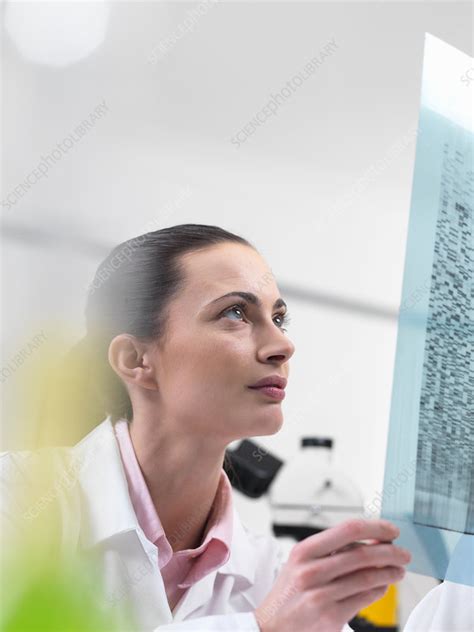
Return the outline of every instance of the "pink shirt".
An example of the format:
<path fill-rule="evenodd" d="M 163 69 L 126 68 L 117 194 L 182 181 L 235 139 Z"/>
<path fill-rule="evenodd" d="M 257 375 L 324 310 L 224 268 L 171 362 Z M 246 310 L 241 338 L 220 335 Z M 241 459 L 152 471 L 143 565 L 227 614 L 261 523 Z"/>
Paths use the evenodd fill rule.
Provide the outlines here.
<path fill-rule="evenodd" d="M 148 539 L 158 547 L 158 561 L 169 604 L 172 610 L 188 588 L 210 572 L 220 567 L 229 559 L 232 536 L 233 516 L 232 487 L 225 471 L 222 470 L 215 498 L 205 527 L 203 541 L 197 548 L 181 550 L 174 552 L 161 524 L 136 457 L 129 432 L 129 425 L 126 419 L 120 419 L 114 426 L 127 480 L 131 500 L 140 526 Z M 182 526 L 181 536 L 186 533 L 186 525 Z M 180 533 L 176 532 L 174 538 L 179 539 Z"/>

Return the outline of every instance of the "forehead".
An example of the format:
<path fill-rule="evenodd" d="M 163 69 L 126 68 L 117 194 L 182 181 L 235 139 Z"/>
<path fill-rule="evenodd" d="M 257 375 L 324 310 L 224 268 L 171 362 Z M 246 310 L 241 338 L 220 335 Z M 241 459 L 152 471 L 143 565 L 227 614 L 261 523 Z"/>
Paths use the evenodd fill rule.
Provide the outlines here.
<path fill-rule="evenodd" d="M 199 305 L 203 305 L 223 294 L 232 291 L 246 291 L 255 293 L 264 300 L 266 296 L 273 301 L 279 294 L 272 271 L 261 255 L 252 248 L 241 244 L 229 243 L 223 243 L 198 251 L 187 253 L 182 258 L 181 262 L 184 267 L 186 282 L 183 294 L 186 299 L 195 301 Z"/>

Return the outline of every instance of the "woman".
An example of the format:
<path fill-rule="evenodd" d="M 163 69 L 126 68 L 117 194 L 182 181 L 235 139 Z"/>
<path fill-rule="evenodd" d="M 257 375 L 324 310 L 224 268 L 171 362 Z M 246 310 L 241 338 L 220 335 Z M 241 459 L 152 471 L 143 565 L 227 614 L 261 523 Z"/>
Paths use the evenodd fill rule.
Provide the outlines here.
<path fill-rule="evenodd" d="M 75 351 L 85 353 L 89 378 L 100 403 L 98 419 L 104 420 L 73 448 L 63 450 L 49 471 L 56 472 L 60 462 L 70 475 L 49 505 L 57 502 L 61 552 L 77 552 L 94 558 L 105 592 L 100 604 L 115 617 L 120 630 L 126 616 L 132 617 L 134 630 L 248 630 L 278 632 L 285 630 L 339 632 L 358 611 L 383 595 L 388 585 L 402 578 L 409 554 L 391 543 L 399 535 L 396 527 L 382 520 L 348 522 L 297 543 L 285 563 L 276 538 L 250 533 L 240 521 L 232 505 L 231 485 L 222 467 L 227 444 L 240 438 L 276 434 L 283 424 L 281 388 L 263 390 L 254 386 L 264 378 L 285 386 L 294 346 L 286 334 L 286 307 L 267 264 L 249 241 L 215 226 L 183 224 L 148 233 L 117 246 L 100 265 L 90 289 L 86 313 L 87 335 Z M 34 523 L 46 510 L 31 501 L 22 515 Z M 370 546 L 356 545 L 364 539 Z"/>

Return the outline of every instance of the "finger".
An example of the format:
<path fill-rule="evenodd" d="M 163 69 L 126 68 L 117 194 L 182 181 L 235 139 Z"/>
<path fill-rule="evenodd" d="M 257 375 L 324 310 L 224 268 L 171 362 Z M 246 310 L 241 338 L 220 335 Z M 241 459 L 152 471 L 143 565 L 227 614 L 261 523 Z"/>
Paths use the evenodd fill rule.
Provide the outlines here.
<path fill-rule="evenodd" d="M 342 622 L 346 623 L 354 617 L 362 609 L 381 599 L 386 593 L 388 586 L 382 586 L 377 588 L 359 593 L 340 601 L 336 602 L 335 607 L 337 611 L 337 616 L 340 617 Z"/>
<path fill-rule="evenodd" d="M 346 545 L 341 548 L 338 549 L 331 552 L 330 555 L 335 555 L 335 554 L 359 548 L 367 545 L 367 542 L 353 542 L 351 543 Z M 380 541 L 372 540 L 370 541 L 373 543 L 377 543 Z"/>
<path fill-rule="evenodd" d="M 338 549 L 331 552 L 330 555 L 335 555 L 333 554 L 339 553 L 363 546 L 365 546 L 365 542 L 352 542 Z"/>
<path fill-rule="evenodd" d="M 388 541 L 377 540 L 379 539 L 367 538 L 369 539 L 364 539 L 364 541 L 359 541 L 351 543 L 343 547 L 338 551 L 343 551 L 347 549 L 356 548 L 361 546 L 368 545 L 385 543 Z"/>
<path fill-rule="evenodd" d="M 312 535 L 299 542 L 293 549 L 292 553 L 294 558 L 301 561 L 312 558 L 319 557 L 324 557 L 335 551 L 345 546 L 357 541 L 371 538 L 384 541 L 390 541 L 398 537 L 400 532 L 398 528 L 390 522 L 385 520 L 368 520 L 356 519 L 348 521 L 317 534 Z"/>
<path fill-rule="evenodd" d="M 403 568 L 397 566 L 381 568 L 369 568 L 357 571 L 331 582 L 324 588 L 318 590 L 323 590 L 328 601 L 339 601 L 358 593 L 370 590 L 399 581 L 404 576 L 405 572 Z"/>
<path fill-rule="evenodd" d="M 335 555 L 335 554 L 366 546 L 378 544 L 391 544 L 391 541 L 374 539 L 364 539 L 364 541 L 358 541 L 352 542 L 342 547 L 331 552 L 330 555 Z"/>
<path fill-rule="evenodd" d="M 310 588 L 324 585 L 339 577 L 345 576 L 355 571 L 367 568 L 402 566 L 410 561 L 411 557 L 410 553 L 404 549 L 391 544 L 381 544 L 368 546 L 354 547 L 336 555 L 330 555 L 325 558 L 306 563 L 300 572 L 306 585 Z"/>

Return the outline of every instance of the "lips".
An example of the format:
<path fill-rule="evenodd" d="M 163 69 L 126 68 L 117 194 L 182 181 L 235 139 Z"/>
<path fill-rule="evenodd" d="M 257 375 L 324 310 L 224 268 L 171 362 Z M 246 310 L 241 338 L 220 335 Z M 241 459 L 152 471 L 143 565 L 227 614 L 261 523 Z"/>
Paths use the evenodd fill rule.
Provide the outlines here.
<path fill-rule="evenodd" d="M 286 386 L 287 382 L 286 378 L 278 375 L 271 375 L 263 378 L 254 384 L 249 387 L 250 388 L 274 387 L 284 390 Z"/>

